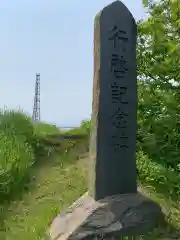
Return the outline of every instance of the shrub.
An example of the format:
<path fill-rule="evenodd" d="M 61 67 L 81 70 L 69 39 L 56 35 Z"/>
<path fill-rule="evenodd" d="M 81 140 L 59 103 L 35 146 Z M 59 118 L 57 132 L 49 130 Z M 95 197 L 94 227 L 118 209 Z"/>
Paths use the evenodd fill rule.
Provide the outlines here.
<path fill-rule="evenodd" d="M 27 116 L 21 111 L 7 110 L 5 110 L 0 112 L 0 129 L 3 129 L 7 134 L 14 135 L 22 136 L 20 137 L 23 138 L 24 142 L 31 144 L 34 139 L 34 131 L 31 119 Z M 9 129 L 8 130 L 8 131 L 5 130 Z"/>
<path fill-rule="evenodd" d="M 32 147 L 32 143 L 34 139 L 33 125 L 30 118 L 21 112 L 9 111 L 1 111 L 0 116 L 0 147 L 1 145 L 0 154 L 0 196 L 1 200 L 8 196 L 14 191 L 21 186 L 28 175 L 29 169 L 33 164 L 35 159 L 34 152 Z"/>
<path fill-rule="evenodd" d="M 34 126 L 34 131 L 37 137 L 38 136 L 43 136 L 49 134 L 59 134 L 60 132 L 60 130 L 54 125 L 49 124 L 42 122 L 38 122 L 40 123 L 35 123 Z"/>
<path fill-rule="evenodd" d="M 34 162 L 34 158 L 33 149 L 28 145 L 29 144 L 24 142 L 24 139 L 19 136 L 7 134 L 7 130 L 5 131 L 1 128 L 0 135 L 0 143 L 1 147 L 0 154 L 0 195 L 2 200 L 5 197 L 9 196 L 10 193 L 23 183 L 24 180 L 27 176 L 29 169 L 32 165 Z"/>
<path fill-rule="evenodd" d="M 158 191 L 164 193 L 162 194 L 167 194 L 168 197 L 180 196 L 180 175 L 172 168 L 168 168 L 164 165 L 154 162 L 149 158 L 147 154 L 145 154 L 141 151 L 137 151 L 137 166 L 139 174 L 139 180 L 142 182 L 155 187 Z"/>

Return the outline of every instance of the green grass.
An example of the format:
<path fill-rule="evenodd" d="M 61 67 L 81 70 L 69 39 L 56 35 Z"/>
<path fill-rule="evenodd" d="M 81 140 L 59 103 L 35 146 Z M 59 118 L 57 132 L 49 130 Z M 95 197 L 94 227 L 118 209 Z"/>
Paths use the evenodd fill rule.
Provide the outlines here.
<path fill-rule="evenodd" d="M 0 142 L 1 146 L 0 157 L 0 205 L 4 202 L 10 201 L 16 197 L 23 189 L 26 186 L 30 176 L 32 168 L 37 165 L 42 156 L 48 157 L 50 152 L 52 153 L 56 151 L 67 151 L 77 143 L 82 142 L 82 139 L 78 141 L 74 140 L 71 141 L 67 140 L 65 141 L 61 139 L 55 138 L 50 139 L 50 145 L 47 144 L 46 137 L 50 135 L 59 136 L 62 132 L 55 125 L 51 125 L 43 122 L 33 123 L 30 117 L 26 115 L 21 111 L 5 110 L 0 110 Z M 77 128 L 65 133 L 70 135 L 75 134 L 79 134 L 83 135 L 87 138 L 87 124 L 84 122 L 80 128 Z M 59 147 L 55 150 L 55 143 Z"/>
<path fill-rule="evenodd" d="M 19 190 L 18 187 L 22 187 L 23 183 L 27 178 L 29 170 L 33 164 L 35 160 L 34 150 L 32 145 L 34 137 L 33 126 L 30 118 L 21 112 L 9 111 L 0 111 L 0 143 L 1 147 L 0 156 L 0 202 L 2 202 L 12 198 L 12 196 Z"/>
<path fill-rule="evenodd" d="M 43 138 L 50 134 L 54 135 L 62 133 L 56 127 L 41 123 L 33 125 L 30 119 L 20 112 L 4 112 L 1 118 L 5 118 L 3 132 L 5 138 L 1 138 L 3 147 L 5 152 L 2 152 L 0 164 L 2 170 L 5 174 L 7 181 L 11 176 L 13 188 L 16 184 L 16 190 L 20 190 L 15 198 L 15 192 L 11 189 L 8 181 L 7 187 L 9 188 L 8 196 L 10 201 L 6 203 L 7 195 L 0 204 L 0 239 L 43 239 L 47 227 L 58 212 L 70 204 L 86 190 L 85 170 L 77 165 L 77 160 L 80 154 L 86 152 L 88 147 L 88 138 L 77 140 L 59 140 L 60 147 L 58 150 L 58 157 L 56 150 L 52 156 L 48 156 L 46 149 L 54 150 L 53 141 L 49 147 L 44 145 Z M 78 128 L 70 132 L 70 134 L 83 134 L 86 130 L 82 128 Z M 17 175 L 13 171 L 12 163 L 14 163 L 17 169 L 21 169 L 19 177 L 21 181 L 18 181 Z M 31 178 L 26 181 L 20 177 L 27 174 Z M 3 192 L 5 189 L 5 181 L 1 181 Z M 30 148 L 32 151 L 33 156 L 29 159 Z M 32 128 L 32 135 L 30 135 L 30 125 Z M 6 129 L 6 121 L 9 125 Z M 30 164 L 27 168 L 26 164 Z M 26 186 L 26 191 L 23 187 Z M 22 124 L 23 120 L 25 124 Z"/>
<path fill-rule="evenodd" d="M 34 124 L 34 131 L 36 135 L 45 136 L 48 134 L 59 134 L 61 132 L 55 125 L 51 125 L 47 123 L 41 122 L 39 123 Z"/>
<path fill-rule="evenodd" d="M 10 201 L 16 197 L 23 189 L 27 183 L 29 179 L 32 167 L 38 162 L 41 156 L 47 156 L 49 151 L 49 147 L 44 144 L 42 140 L 46 134 L 59 134 L 60 132 L 56 127 L 56 126 L 43 123 L 34 124 L 29 116 L 25 115 L 22 111 L 4 110 L 0 110 L 0 143 L 1 147 L 0 156 L 0 205 L 4 202 Z M 51 145 L 51 151 L 53 148 Z"/>
<path fill-rule="evenodd" d="M 54 216 L 56 216 L 61 210 L 65 208 L 86 191 L 86 173 L 84 168 L 79 166 L 77 158 L 83 147 L 80 146 L 68 152 L 54 158 L 50 159 L 37 169 L 34 170 L 35 180 L 31 182 L 31 191 L 25 194 L 22 201 L 13 203 L 4 210 L 6 214 L 4 223 L 0 232 L 0 239 L 4 240 L 6 239 L 11 240 L 23 240 L 42 239 L 48 226 L 51 222 Z"/>
<path fill-rule="evenodd" d="M 2 131 L 0 133 L 0 143 L 1 147 L 0 156 L 0 193 L 1 201 L 14 193 L 22 183 L 27 175 L 27 173 L 33 164 L 34 162 L 34 156 L 33 149 L 19 137 L 15 136 L 10 136 L 6 133 Z"/>

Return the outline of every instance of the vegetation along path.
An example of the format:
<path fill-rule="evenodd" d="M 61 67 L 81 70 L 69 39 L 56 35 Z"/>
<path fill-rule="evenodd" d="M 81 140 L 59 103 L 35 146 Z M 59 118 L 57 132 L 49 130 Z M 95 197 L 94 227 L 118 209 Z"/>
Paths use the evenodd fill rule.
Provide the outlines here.
<path fill-rule="evenodd" d="M 7 207 L 4 222 L 0 232 L 0 239 L 5 240 L 19 240 L 28 239 L 26 240 L 38 239 L 45 240 L 47 237 L 45 233 L 53 218 L 63 209 L 64 209 L 87 190 L 87 185 L 86 181 L 87 177 L 87 157 L 81 159 L 81 153 L 83 148 L 78 149 L 74 148 L 68 152 L 54 157 L 45 162 L 42 166 L 34 170 L 34 176 L 32 179 L 30 191 L 24 195 L 21 201 L 14 202 Z M 147 194 L 159 203 L 160 203 L 166 212 L 169 228 L 165 227 L 158 229 L 146 239 L 178 239 L 178 232 L 173 230 L 172 225 L 175 227 L 180 227 L 180 209 L 177 202 L 168 199 L 162 194 L 154 192 L 154 187 L 140 184 L 140 188 L 142 192 Z"/>
<path fill-rule="evenodd" d="M 6 215 L 4 221 L 3 226 L 1 226 L 0 237 L 1 240 L 20 240 L 45 239 L 44 234 L 46 231 L 47 227 L 55 216 L 59 213 L 59 211 L 66 207 L 70 204 L 78 197 L 86 191 L 85 170 L 77 165 L 77 161 L 72 161 L 71 159 L 76 160 L 77 157 L 75 152 L 70 152 L 70 153 L 55 157 L 49 160 L 42 166 L 34 171 L 34 179 L 31 184 L 31 191 L 25 194 L 20 202 L 15 202 L 11 204 L 7 207 L 6 211 Z"/>

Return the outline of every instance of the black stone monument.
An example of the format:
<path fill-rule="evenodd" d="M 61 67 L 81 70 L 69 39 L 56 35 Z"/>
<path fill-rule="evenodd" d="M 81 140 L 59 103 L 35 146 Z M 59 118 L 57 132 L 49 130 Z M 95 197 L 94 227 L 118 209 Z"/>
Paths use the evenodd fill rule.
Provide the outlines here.
<path fill-rule="evenodd" d="M 136 62 L 136 24 L 132 15 L 125 5 L 119 1 L 116 1 L 106 7 L 97 15 L 95 20 L 94 53 L 94 72 L 93 95 L 92 118 L 92 130 L 90 142 L 90 192 L 95 199 L 98 200 L 111 195 L 119 194 L 136 193 L 137 189 L 136 182 L 136 133 L 137 91 Z"/>

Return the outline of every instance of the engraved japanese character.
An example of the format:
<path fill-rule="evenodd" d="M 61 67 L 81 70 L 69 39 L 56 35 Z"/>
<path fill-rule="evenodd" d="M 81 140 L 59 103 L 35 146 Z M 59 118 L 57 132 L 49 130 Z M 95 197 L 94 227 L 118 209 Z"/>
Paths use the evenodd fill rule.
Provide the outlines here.
<path fill-rule="evenodd" d="M 112 102 L 113 103 L 117 103 L 117 101 L 119 101 L 124 104 L 128 104 L 128 102 L 127 101 L 123 101 L 123 97 L 126 93 L 127 91 L 127 87 L 121 87 L 116 83 L 118 82 L 113 82 L 111 85 Z"/>
<path fill-rule="evenodd" d="M 117 140 L 124 139 L 128 139 L 128 136 L 124 135 L 120 135 L 119 134 L 112 136 L 112 139 L 119 139 Z"/>
<path fill-rule="evenodd" d="M 112 115 L 112 124 L 117 128 L 123 128 L 127 127 L 127 121 L 126 117 L 129 115 L 126 113 L 122 112 L 120 108 L 117 108 L 116 112 Z"/>
<path fill-rule="evenodd" d="M 111 145 L 114 149 L 115 150 L 121 149 L 124 150 L 128 149 L 129 147 L 126 143 L 122 142 L 121 141 L 117 135 L 115 135 L 111 137 L 112 141 L 111 140 Z M 128 138 L 127 136 L 126 138 Z"/>
<path fill-rule="evenodd" d="M 122 40 L 120 41 L 127 42 L 128 40 L 128 38 L 126 36 L 126 32 L 122 30 L 121 30 L 115 25 L 111 30 L 111 34 L 110 32 L 111 36 L 109 37 L 110 38 L 108 39 L 113 41 L 113 45 L 115 49 L 117 45 L 117 41 Z M 125 49 L 123 46 L 123 51 L 125 51 Z"/>
<path fill-rule="evenodd" d="M 127 63 L 127 61 L 122 57 L 124 56 L 120 56 L 116 53 L 113 53 L 112 56 L 110 63 L 111 72 L 113 72 L 116 78 L 123 78 L 125 73 L 128 72 Z"/>

